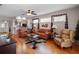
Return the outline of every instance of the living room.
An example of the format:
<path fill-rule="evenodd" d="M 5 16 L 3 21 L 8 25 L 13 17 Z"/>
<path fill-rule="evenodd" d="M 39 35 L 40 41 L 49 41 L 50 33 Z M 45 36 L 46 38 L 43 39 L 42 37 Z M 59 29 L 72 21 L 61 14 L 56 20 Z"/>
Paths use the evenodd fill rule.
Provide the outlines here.
<path fill-rule="evenodd" d="M 0 12 L 0 39 L 1 37 L 0 42 L 0 54 L 79 54 L 79 38 L 78 40 L 79 32 L 78 34 L 79 30 L 79 15 L 78 17 L 79 13 L 79 5 L 77 4 L 22 4 L 24 5 L 20 4 L 10 4 L 12 5 L 6 4 L 1 4 L 0 9 L 1 7 Z M 6 37 L 7 35 L 7 39 Z"/>

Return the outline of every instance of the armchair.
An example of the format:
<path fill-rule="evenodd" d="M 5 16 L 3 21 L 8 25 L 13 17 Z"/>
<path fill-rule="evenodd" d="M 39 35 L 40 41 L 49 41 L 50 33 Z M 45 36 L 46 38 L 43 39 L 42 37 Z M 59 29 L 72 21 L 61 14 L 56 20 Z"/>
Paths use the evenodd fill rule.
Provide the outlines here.
<path fill-rule="evenodd" d="M 74 37 L 73 31 L 72 31 L 68 29 L 63 29 L 65 30 L 62 30 L 58 38 L 57 36 L 54 40 L 57 45 L 61 46 L 61 48 L 65 47 L 65 48 L 73 46 L 72 45 L 72 44 L 74 41 L 73 37 Z"/>

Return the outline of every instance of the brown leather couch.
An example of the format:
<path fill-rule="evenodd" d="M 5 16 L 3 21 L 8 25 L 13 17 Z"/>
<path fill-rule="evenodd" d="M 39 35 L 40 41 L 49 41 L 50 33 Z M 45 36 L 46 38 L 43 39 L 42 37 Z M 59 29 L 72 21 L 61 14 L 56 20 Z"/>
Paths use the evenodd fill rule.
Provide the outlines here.
<path fill-rule="evenodd" d="M 51 32 L 49 29 L 39 29 L 36 31 L 33 30 L 33 32 L 39 35 L 40 35 L 41 38 L 46 39 L 50 38 Z"/>

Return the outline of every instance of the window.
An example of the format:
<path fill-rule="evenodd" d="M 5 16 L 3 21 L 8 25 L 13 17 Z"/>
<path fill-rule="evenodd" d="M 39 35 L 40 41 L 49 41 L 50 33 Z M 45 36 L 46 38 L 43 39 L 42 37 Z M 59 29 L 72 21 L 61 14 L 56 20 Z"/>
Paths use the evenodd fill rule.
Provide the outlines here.
<path fill-rule="evenodd" d="M 59 32 L 63 29 L 68 29 L 68 19 L 67 14 L 60 14 L 58 15 L 53 15 L 51 18 L 52 20 L 51 24 L 52 22 L 51 27 L 52 32 L 53 30 L 52 29 L 54 26 L 54 24 L 57 29 L 57 32 Z"/>
<path fill-rule="evenodd" d="M 51 22 L 51 18 L 41 18 L 40 20 L 40 24 L 42 22 Z"/>
<path fill-rule="evenodd" d="M 37 19 L 33 19 L 32 22 L 32 28 L 37 30 L 38 28 L 39 30 L 39 18 L 35 18 Z"/>
<path fill-rule="evenodd" d="M 38 19 L 34 20 L 33 19 L 33 23 L 38 23 Z"/>
<path fill-rule="evenodd" d="M 64 15 L 62 16 L 54 17 L 54 22 L 65 22 L 66 20 L 66 16 Z"/>
<path fill-rule="evenodd" d="M 45 29 L 51 29 L 51 17 L 47 17 L 45 18 L 41 18 L 40 21 L 40 28 Z"/>

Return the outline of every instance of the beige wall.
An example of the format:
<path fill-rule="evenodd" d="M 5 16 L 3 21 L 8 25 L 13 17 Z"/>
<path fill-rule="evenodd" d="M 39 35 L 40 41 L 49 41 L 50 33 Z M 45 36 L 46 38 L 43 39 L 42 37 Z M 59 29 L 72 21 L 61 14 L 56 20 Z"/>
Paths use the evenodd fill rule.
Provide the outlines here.
<path fill-rule="evenodd" d="M 48 14 L 41 15 L 37 17 L 32 17 L 35 18 L 40 18 L 51 17 L 51 15 L 56 15 L 60 14 L 67 13 L 68 19 L 69 29 L 75 30 L 75 29 L 77 22 L 78 18 L 79 20 L 79 6 L 72 8 L 59 11 L 53 12 L 52 12 Z M 61 25 L 63 24 L 58 24 Z M 60 28 L 62 28 L 61 26 Z"/>
<path fill-rule="evenodd" d="M 27 19 L 28 27 L 31 28 L 32 24 L 32 19 L 37 18 L 41 19 L 42 18 L 51 18 L 51 15 L 56 15 L 60 14 L 67 13 L 68 17 L 69 30 L 70 29 L 75 30 L 75 29 L 77 22 L 78 18 L 79 20 L 79 6 L 77 7 L 76 7 L 68 9 L 58 11 L 49 13 L 50 14 L 46 14 L 35 17 Z M 9 17 L 4 16 L 6 17 L 2 16 L 0 16 L 0 23 L 4 21 L 5 20 L 7 20 L 9 24 L 10 27 L 12 27 L 12 26 L 13 20 L 17 20 L 16 19 Z M 50 29 L 50 25 L 52 24 L 48 23 L 49 25 L 48 29 L 49 27 Z M 39 28 L 45 28 L 43 27 L 39 26 L 41 27 Z M 0 33 L 2 31 L 0 28 Z M 9 29 L 5 30 L 8 31 L 8 30 Z M 63 24 L 58 24 L 61 25 Z M 61 26 L 60 28 L 62 28 Z M 10 28 L 12 29 L 14 28 Z"/>

